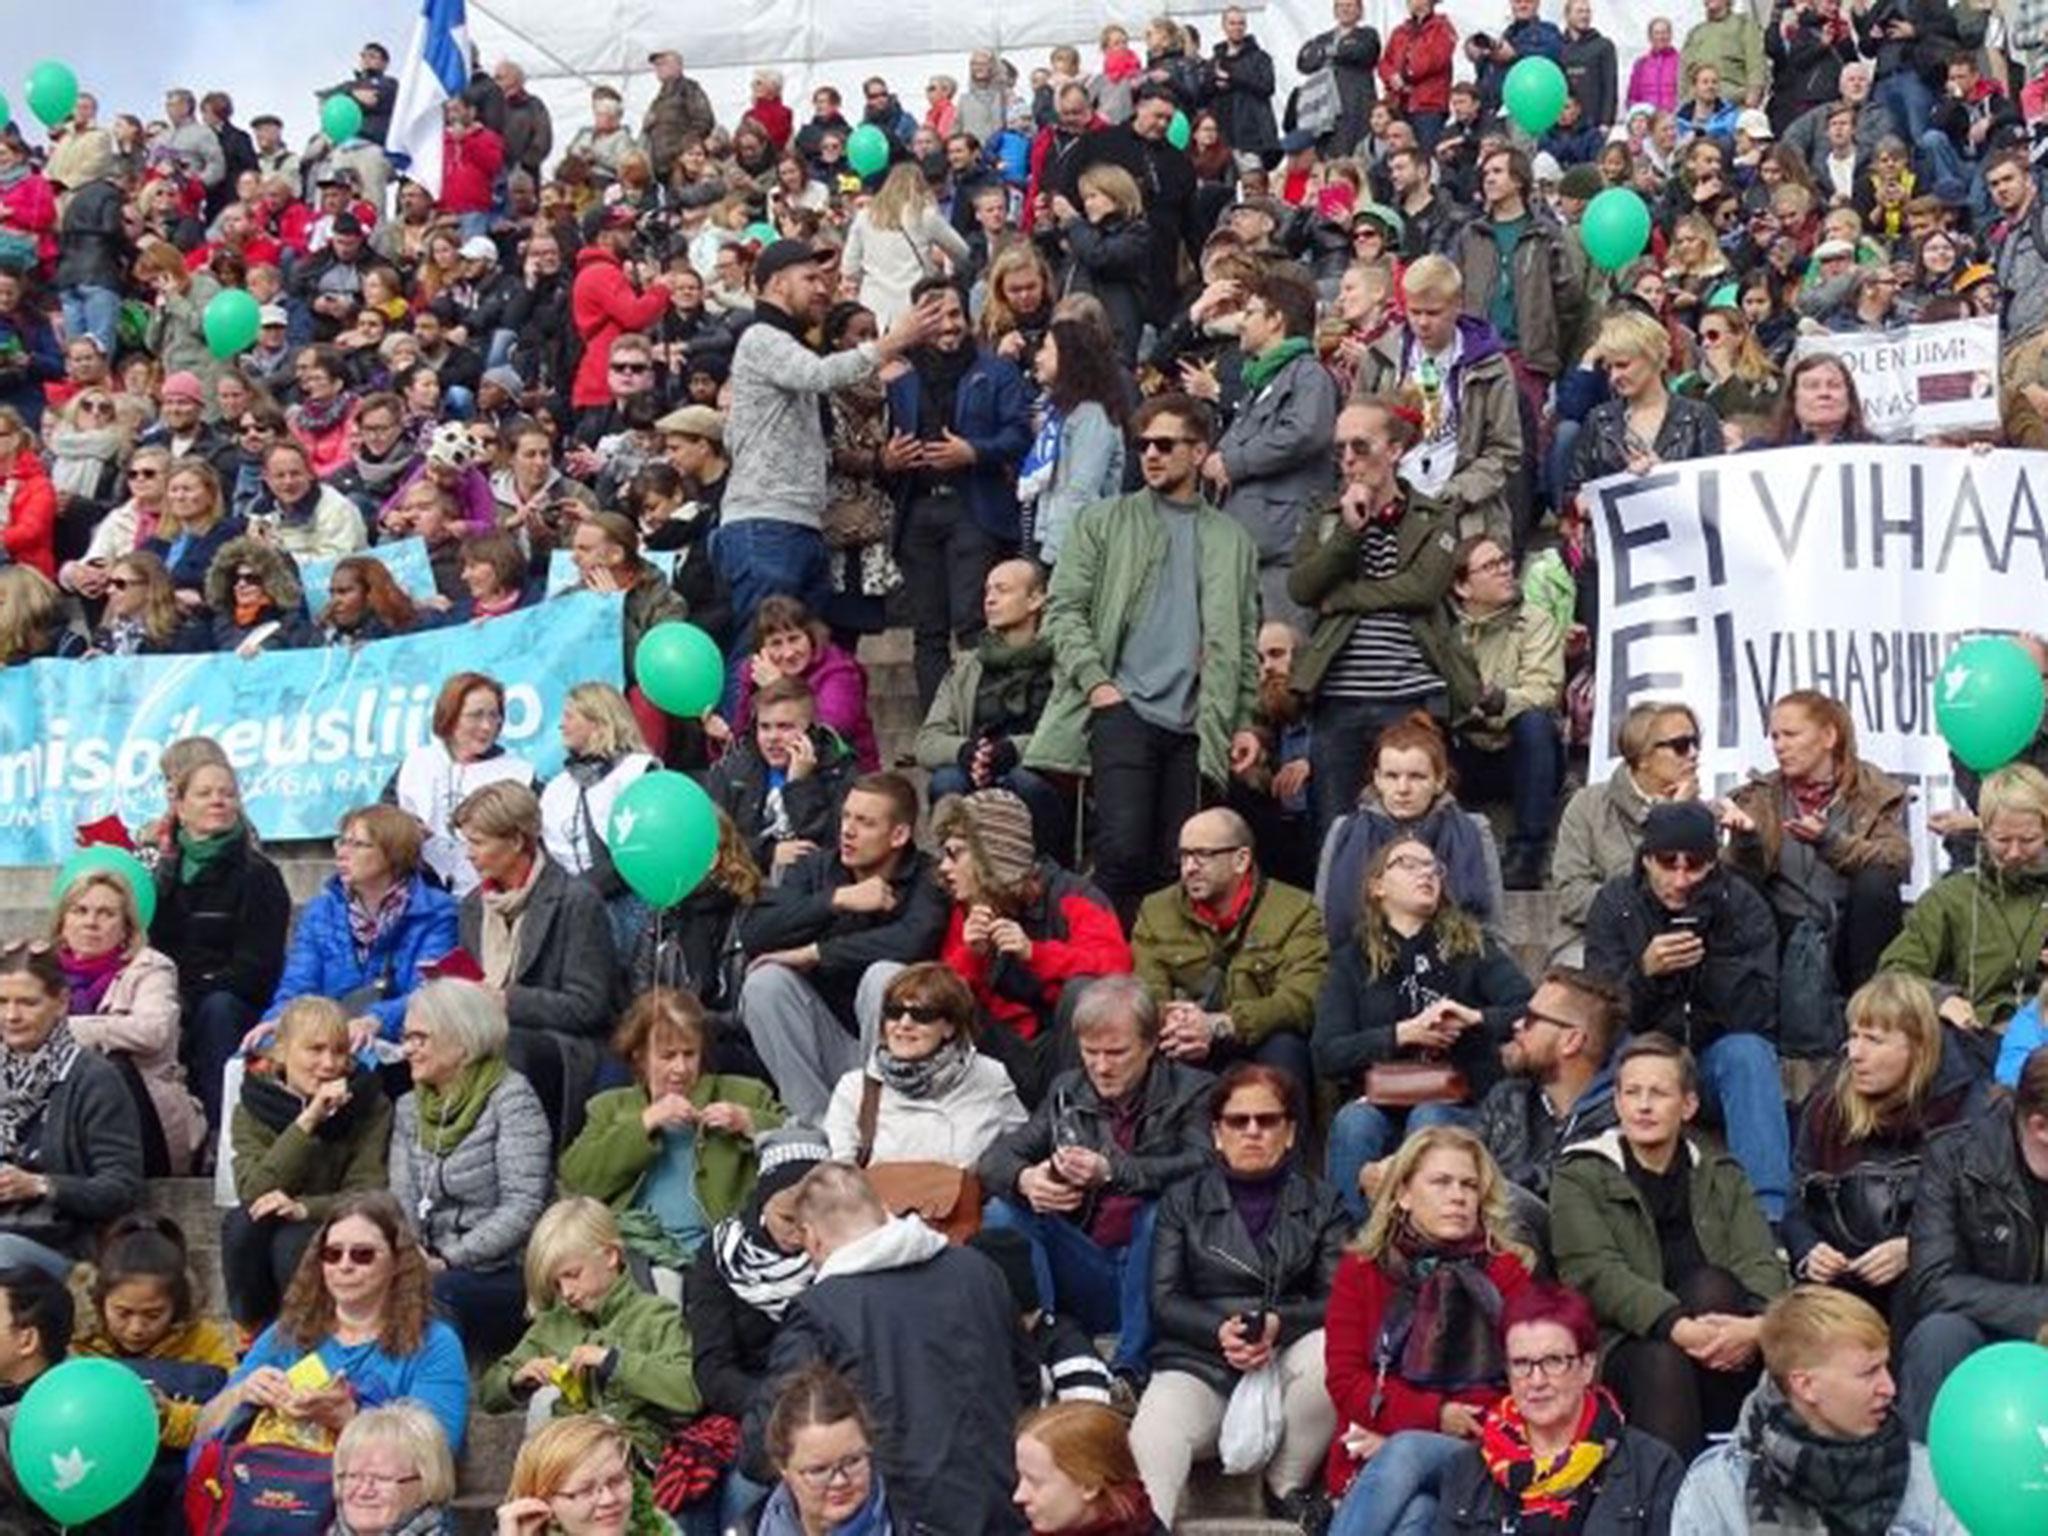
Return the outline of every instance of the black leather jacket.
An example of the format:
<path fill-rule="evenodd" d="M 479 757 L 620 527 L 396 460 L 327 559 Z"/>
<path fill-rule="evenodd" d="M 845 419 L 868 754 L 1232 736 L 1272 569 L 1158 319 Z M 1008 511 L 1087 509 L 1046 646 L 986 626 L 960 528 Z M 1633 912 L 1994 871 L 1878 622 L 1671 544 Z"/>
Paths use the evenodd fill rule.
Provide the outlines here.
<path fill-rule="evenodd" d="M 1936 1137 L 1927 1156 L 1911 1226 L 1909 1279 L 1919 1315 L 1948 1311 L 1965 1316 L 1996 1338 L 2033 1338 L 2048 1316 L 2048 1276 L 2044 1276 L 2042 1235 L 2016 1135 L 2012 1100 L 2000 1100 L 1957 1133 Z"/>

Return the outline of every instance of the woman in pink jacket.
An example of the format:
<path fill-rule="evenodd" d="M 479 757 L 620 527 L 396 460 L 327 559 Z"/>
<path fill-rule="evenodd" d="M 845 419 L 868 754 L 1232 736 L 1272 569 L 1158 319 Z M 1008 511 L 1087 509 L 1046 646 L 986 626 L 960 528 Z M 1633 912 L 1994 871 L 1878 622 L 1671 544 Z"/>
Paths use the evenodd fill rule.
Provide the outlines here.
<path fill-rule="evenodd" d="M 58 212 L 53 189 L 44 176 L 35 169 L 20 145 L 0 138 L 0 264 L 19 271 L 35 267 L 48 272 L 59 250 L 56 235 Z"/>
<path fill-rule="evenodd" d="M 738 716 L 734 729 L 743 736 L 751 729 L 752 694 L 777 676 L 801 676 L 814 693 L 817 723 L 837 733 L 852 749 L 861 773 L 880 768 L 879 750 L 867 703 L 867 678 L 855 655 L 831 643 L 827 630 L 797 598 L 778 595 L 763 600 L 754 618 L 754 648 L 741 670 Z"/>
<path fill-rule="evenodd" d="M 1654 17 L 1648 25 L 1649 50 L 1635 61 L 1630 73 L 1624 108 L 1640 103 L 1651 105 L 1661 112 L 1675 112 L 1679 97 L 1681 56 L 1673 41 L 1673 25 L 1667 17 Z"/>

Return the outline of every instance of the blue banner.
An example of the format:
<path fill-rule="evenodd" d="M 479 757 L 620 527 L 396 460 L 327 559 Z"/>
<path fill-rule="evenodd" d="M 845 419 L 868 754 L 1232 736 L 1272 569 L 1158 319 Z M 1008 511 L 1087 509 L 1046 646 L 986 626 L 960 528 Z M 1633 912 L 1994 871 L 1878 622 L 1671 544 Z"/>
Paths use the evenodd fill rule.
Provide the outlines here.
<path fill-rule="evenodd" d="M 558 548 L 551 551 L 544 596 L 552 598 L 581 587 L 581 575 L 569 550 Z M 641 549 L 640 558 L 660 572 L 665 581 L 672 583 L 680 552 Z M 431 591 L 431 569 L 429 579 Z"/>
<path fill-rule="evenodd" d="M 74 828 L 112 812 L 134 829 L 164 811 L 158 758 L 169 741 L 198 734 L 218 740 L 239 774 L 249 820 L 271 840 L 332 837 L 342 812 L 376 800 L 406 752 L 428 739 L 434 701 L 444 678 L 461 669 L 489 674 L 507 687 L 504 745 L 533 761 L 543 778 L 558 770 L 563 757 L 558 728 L 564 697 L 576 683 L 622 681 L 623 598 L 576 593 L 490 620 L 350 647 L 267 653 L 246 661 L 230 654 L 44 661 L 0 671 L 0 866 L 54 865 L 74 850 Z"/>
<path fill-rule="evenodd" d="M 423 539 L 416 536 L 384 543 L 359 551 L 357 557 L 373 559 L 384 565 L 400 589 L 417 601 L 435 596 L 437 591 L 429 556 Z M 308 612 L 317 618 L 326 607 L 334 569 L 342 557 L 306 557 L 297 560 Z"/>

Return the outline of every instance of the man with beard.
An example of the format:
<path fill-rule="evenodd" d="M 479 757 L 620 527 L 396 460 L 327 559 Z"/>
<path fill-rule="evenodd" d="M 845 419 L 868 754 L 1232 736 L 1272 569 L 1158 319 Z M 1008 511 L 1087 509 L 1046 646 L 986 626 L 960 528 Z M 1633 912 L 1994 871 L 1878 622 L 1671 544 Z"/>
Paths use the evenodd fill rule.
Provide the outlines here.
<path fill-rule="evenodd" d="M 1259 686 L 1252 726 L 1263 747 L 1258 761 L 1232 776 L 1228 803 L 1250 823 L 1265 868 L 1277 878 L 1305 888 L 1313 884 L 1317 849 L 1308 797 L 1312 773 L 1310 756 L 1312 736 L 1304 700 L 1293 687 L 1294 662 L 1307 641 L 1301 631 L 1287 622 L 1269 619 L 1258 631 Z"/>
<path fill-rule="evenodd" d="M 888 397 L 892 434 L 881 450 L 881 465 L 898 505 L 897 556 L 903 568 L 915 640 L 914 660 L 920 706 L 928 710 L 950 663 L 952 640 L 969 647 L 981 631 L 983 587 L 990 566 L 1016 549 L 1021 534 L 1014 471 L 1033 441 L 1027 391 L 1016 365 L 977 346 L 970 331 L 965 300 L 949 277 L 931 277 L 914 285 L 912 305 L 930 311 L 936 327 L 930 342 L 907 353 L 911 368 L 889 384 Z"/>
<path fill-rule="evenodd" d="M 1029 174 L 1021 226 L 1028 235 L 1041 218 L 1051 220 L 1050 200 L 1054 190 L 1067 184 L 1079 172 L 1070 170 L 1069 163 L 1087 135 L 1110 128 L 1110 124 L 1096 112 L 1087 87 L 1077 82 L 1061 86 L 1056 97 L 1056 121 L 1039 131 L 1030 149 Z"/>
<path fill-rule="evenodd" d="M 881 77 L 869 77 L 863 85 L 864 105 L 862 122 L 879 128 L 890 140 L 896 154 L 908 153 L 917 132 L 918 124 Z"/>

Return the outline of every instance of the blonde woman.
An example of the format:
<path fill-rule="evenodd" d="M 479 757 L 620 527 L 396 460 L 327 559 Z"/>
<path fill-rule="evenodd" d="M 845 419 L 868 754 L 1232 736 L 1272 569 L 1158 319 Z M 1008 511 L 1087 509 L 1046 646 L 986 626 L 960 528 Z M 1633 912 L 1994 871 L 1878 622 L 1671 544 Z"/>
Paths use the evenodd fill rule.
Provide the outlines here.
<path fill-rule="evenodd" d="M 1611 311 L 1598 330 L 1595 348 L 1606 368 L 1613 397 L 1589 411 L 1574 449 L 1567 489 L 1574 493 L 1587 482 L 1621 472 L 1642 475 L 1662 463 L 1718 456 L 1725 450 L 1721 425 L 1711 406 L 1671 394 L 1664 381 L 1671 364 L 1671 337 L 1662 323 L 1635 308 Z"/>
<path fill-rule="evenodd" d="M 144 546 L 162 560 L 169 571 L 181 610 L 194 615 L 206 608 L 206 578 L 215 558 L 227 544 L 248 531 L 244 519 L 229 514 L 219 478 L 209 464 L 188 459 L 176 462 L 168 471 L 163 508 L 154 534 Z"/>
<path fill-rule="evenodd" d="M 66 562 L 59 571 L 59 582 L 65 589 L 93 600 L 105 597 L 108 568 L 116 557 L 141 549 L 154 535 L 162 512 L 171 457 L 168 449 L 160 444 L 137 447 L 127 461 L 126 497 L 95 526 L 83 559 Z"/>
<path fill-rule="evenodd" d="M 445 1431 L 434 1415 L 414 1401 L 402 1400 L 361 1411 L 342 1429 L 332 1454 L 337 1515 L 333 1536 L 431 1536 L 451 1525 L 447 1511 L 456 1493 L 456 1472 Z"/>
<path fill-rule="evenodd" d="M 1460 1127 L 1434 1124 L 1412 1132 L 1393 1157 L 1370 1219 L 1338 1268 L 1325 1317 L 1325 1374 L 1338 1425 L 1328 1460 L 1328 1487 L 1341 1502 L 1334 1527 L 1349 1533 L 1426 1529 L 1442 1474 L 1476 1438 L 1484 1415 L 1506 1389 L 1507 1361 L 1494 1323 L 1503 1302 L 1529 1284 L 1532 1256 L 1511 1238 L 1506 1183 L 1478 1136 Z M 1388 1323 L 1403 1316 L 1414 1322 L 1396 1359 L 1386 1359 L 1381 1340 Z"/>
<path fill-rule="evenodd" d="M 633 1470 L 634 1443 L 623 1428 L 604 1416 L 586 1415 L 554 1421 L 527 1439 L 518 1451 L 504 1504 L 497 1511 L 496 1536 L 673 1536 L 675 1526 L 654 1506 L 649 1489 Z"/>
<path fill-rule="evenodd" d="M 158 654 L 205 648 L 206 637 L 190 630 L 179 610 L 168 572 L 157 555 L 137 550 L 117 558 L 105 572 L 104 590 L 106 599 L 100 626 L 93 633 L 88 656 Z"/>
<path fill-rule="evenodd" d="M 84 654 L 86 641 L 66 624 L 62 595 L 54 583 L 31 566 L 0 566 L 0 667 L 13 666 L 40 659 L 74 657 Z"/>
<path fill-rule="evenodd" d="M 924 277 L 963 268 L 970 255 L 966 242 L 939 211 L 921 168 L 913 162 L 894 166 L 867 207 L 855 215 L 848 233 L 841 266 L 842 283 L 854 290 L 860 303 L 875 315 L 878 327 L 885 332 L 910 305 L 910 289 Z"/>
<path fill-rule="evenodd" d="M 142 1128 L 146 1167 L 154 1139 L 162 1144 L 162 1165 L 148 1171 L 177 1177 L 188 1173 L 205 1133 L 204 1111 L 189 1091 L 179 1059 L 181 1004 L 177 966 L 168 956 L 150 947 L 132 886 L 119 875 L 103 870 L 81 874 L 60 895 L 49 936 L 70 987 L 70 1030 L 77 1043 L 133 1066 L 147 1092 L 157 1125 Z"/>
<path fill-rule="evenodd" d="M 1054 281 L 1051 269 L 1035 244 L 1018 242 L 995 254 L 984 280 L 986 296 L 978 327 L 981 344 L 1030 373 L 1037 349 L 1052 324 Z"/>
<path fill-rule="evenodd" d="M 1715 305 L 1706 310 L 1699 323 L 1700 347 L 1695 369 L 1676 385 L 1681 393 L 1705 400 L 1724 421 L 1733 417 L 1770 417 L 1776 413 L 1783 391 L 1782 377 L 1759 342 L 1741 305 Z"/>
<path fill-rule="evenodd" d="M 1060 295 L 1087 294 L 1101 301 L 1125 363 L 1134 364 L 1148 296 L 1150 237 L 1141 194 L 1133 177 L 1120 166 L 1099 163 L 1082 172 L 1078 181 L 1079 209 L 1062 194 L 1054 194 L 1051 210 L 1060 227 L 1065 256 L 1057 284 Z"/>
<path fill-rule="evenodd" d="M 628 954 L 647 916 L 647 906 L 628 890 L 614 869 L 607 846 L 612 809 L 622 791 L 661 764 L 647 750 L 638 721 L 627 699 L 610 684 L 591 682 L 573 687 L 565 700 L 559 729 L 565 750 L 564 769 L 547 783 L 540 796 L 543 844 L 550 859 L 568 874 L 590 883 L 606 900 L 617 951 Z"/>

